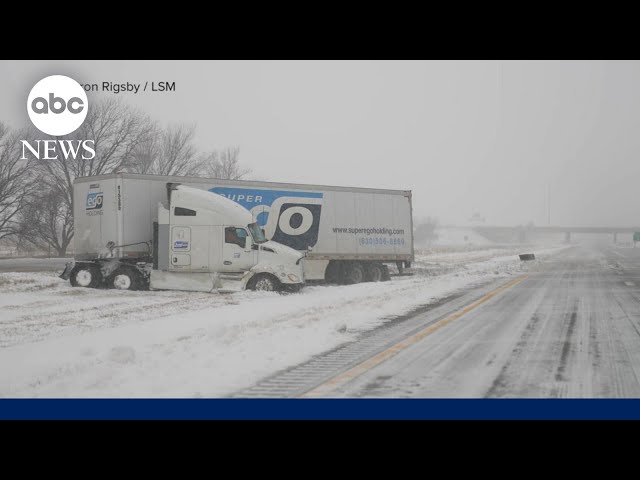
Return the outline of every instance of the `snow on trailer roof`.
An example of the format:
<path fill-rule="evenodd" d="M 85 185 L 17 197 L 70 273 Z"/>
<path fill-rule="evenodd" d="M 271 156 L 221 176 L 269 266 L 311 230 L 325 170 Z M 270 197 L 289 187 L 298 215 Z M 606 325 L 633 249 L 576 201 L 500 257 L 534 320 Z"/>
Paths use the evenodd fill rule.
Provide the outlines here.
<path fill-rule="evenodd" d="M 397 195 L 411 196 L 411 190 L 383 189 L 356 187 L 337 186 L 276 182 L 269 182 L 249 180 L 230 180 L 207 177 L 177 176 L 170 176 L 132 173 L 118 173 L 76 178 L 73 183 L 85 183 L 115 178 L 149 180 L 153 180 L 164 181 L 174 183 L 216 183 L 222 185 L 234 186 L 241 184 L 257 187 L 280 188 L 284 189 L 289 188 L 312 189 L 330 191 L 357 191 L 363 193 L 375 193 Z"/>

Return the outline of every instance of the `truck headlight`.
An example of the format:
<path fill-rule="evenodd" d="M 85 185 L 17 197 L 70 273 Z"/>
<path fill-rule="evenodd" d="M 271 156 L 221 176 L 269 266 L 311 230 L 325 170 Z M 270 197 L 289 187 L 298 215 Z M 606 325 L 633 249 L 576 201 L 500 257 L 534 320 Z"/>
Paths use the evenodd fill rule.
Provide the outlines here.
<path fill-rule="evenodd" d="M 293 282 L 300 282 L 300 278 L 296 275 L 294 274 L 288 274 L 288 278 Z"/>

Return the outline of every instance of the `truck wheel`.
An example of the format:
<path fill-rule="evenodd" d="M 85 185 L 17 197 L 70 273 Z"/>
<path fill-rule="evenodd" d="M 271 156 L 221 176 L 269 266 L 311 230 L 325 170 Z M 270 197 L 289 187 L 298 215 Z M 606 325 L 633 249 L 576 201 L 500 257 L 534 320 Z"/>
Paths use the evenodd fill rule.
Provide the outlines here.
<path fill-rule="evenodd" d="M 141 274 L 132 268 L 120 267 L 109 277 L 109 287 L 120 290 L 137 290 L 141 288 Z"/>
<path fill-rule="evenodd" d="M 71 285 L 75 287 L 96 288 L 99 284 L 102 278 L 100 271 L 96 266 L 88 265 L 77 265 L 71 273 L 70 278 Z"/>
<path fill-rule="evenodd" d="M 279 283 L 273 276 L 266 274 L 259 274 L 256 278 L 252 285 L 251 289 L 258 291 L 279 291 Z"/>
<path fill-rule="evenodd" d="M 368 265 L 367 270 L 367 281 L 373 282 L 377 282 L 381 281 L 383 276 L 383 272 L 382 265 L 374 263 Z"/>
<path fill-rule="evenodd" d="M 348 264 L 346 275 L 346 280 L 348 284 L 355 284 L 363 282 L 365 279 L 365 272 L 363 266 L 359 263 L 355 263 Z"/>

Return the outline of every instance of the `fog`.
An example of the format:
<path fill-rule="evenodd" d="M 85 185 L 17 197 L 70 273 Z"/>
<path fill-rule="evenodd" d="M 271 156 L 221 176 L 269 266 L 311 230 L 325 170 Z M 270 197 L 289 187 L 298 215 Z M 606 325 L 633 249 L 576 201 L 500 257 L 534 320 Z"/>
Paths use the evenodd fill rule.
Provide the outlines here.
<path fill-rule="evenodd" d="M 202 150 L 239 145 L 242 164 L 253 169 L 253 178 L 264 180 L 413 190 L 415 217 L 436 216 L 441 223 L 466 224 L 475 211 L 494 225 L 536 224 L 555 225 L 640 226 L 640 216 L 634 196 L 640 173 L 638 158 L 640 151 L 640 66 L 639 62 L 543 61 L 384 61 L 259 61 L 1 61 L 0 120 L 14 127 L 27 125 L 26 98 L 32 86 L 45 75 L 66 74 L 83 84 L 110 82 L 118 83 L 175 82 L 176 92 L 122 92 L 116 95 L 162 122 L 197 123 L 197 146 Z M 89 93 L 89 102 L 113 92 Z"/>

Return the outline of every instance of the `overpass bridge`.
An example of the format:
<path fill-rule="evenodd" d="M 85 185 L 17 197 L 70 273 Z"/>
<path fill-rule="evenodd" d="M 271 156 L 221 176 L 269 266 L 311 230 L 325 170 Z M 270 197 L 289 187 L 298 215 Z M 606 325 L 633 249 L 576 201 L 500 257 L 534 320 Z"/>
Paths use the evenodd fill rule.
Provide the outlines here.
<path fill-rule="evenodd" d="M 447 228 L 471 229 L 483 236 L 490 239 L 499 238 L 507 238 L 516 239 L 522 243 L 526 242 L 528 237 L 537 234 L 564 234 L 566 243 L 571 242 L 571 234 L 575 233 L 606 234 L 613 235 L 613 242 L 617 244 L 617 235 L 627 233 L 634 234 L 638 232 L 640 237 L 640 226 L 635 227 L 623 226 L 606 227 L 572 226 L 536 226 L 532 225 L 524 226 L 496 226 L 475 225 L 471 226 L 443 226 Z"/>

